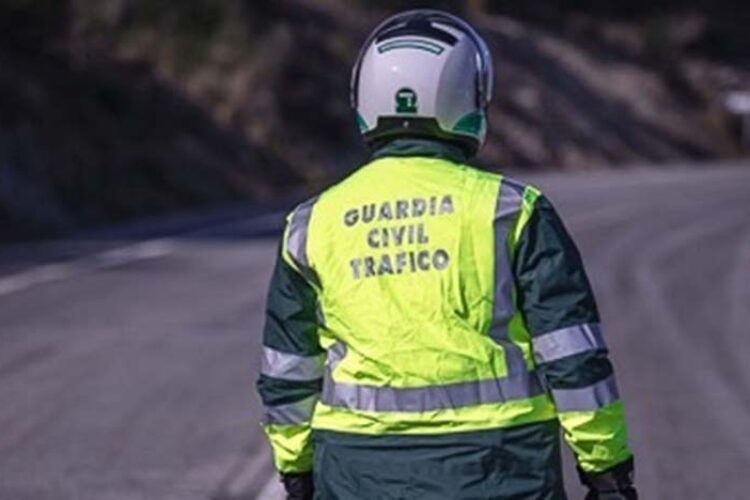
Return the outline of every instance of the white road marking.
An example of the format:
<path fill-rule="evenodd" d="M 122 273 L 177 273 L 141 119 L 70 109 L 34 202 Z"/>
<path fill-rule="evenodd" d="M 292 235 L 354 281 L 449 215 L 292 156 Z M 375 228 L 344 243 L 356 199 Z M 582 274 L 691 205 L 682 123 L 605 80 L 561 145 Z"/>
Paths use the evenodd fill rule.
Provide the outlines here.
<path fill-rule="evenodd" d="M 23 291 L 36 286 L 68 279 L 99 270 L 111 268 L 138 261 L 162 257 L 173 253 L 178 245 L 174 238 L 157 238 L 81 257 L 68 262 L 45 264 L 0 278 L 0 296 L 7 295 Z M 250 226 L 265 231 L 274 229 L 282 223 L 284 212 L 276 212 L 235 220 L 212 226 L 191 230 L 176 236 L 183 237 L 200 236 L 225 231 L 229 228 Z"/>
<path fill-rule="evenodd" d="M 278 478 L 273 475 L 272 476 L 261 491 L 258 493 L 257 500 L 282 500 L 286 497 L 285 492 L 281 483 Z"/>
<path fill-rule="evenodd" d="M 223 494 L 231 498 L 237 498 L 242 497 L 252 491 L 258 491 L 256 498 L 260 500 L 282 500 L 286 497 L 283 487 L 271 464 L 271 455 L 269 449 L 262 447 L 245 460 L 223 490 Z M 259 491 L 257 485 L 263 485 Z"/>
<path fill-rule="evenodd" d="M 672 310 L 661 284 L 657 279 L 660 261 L 687 248 L 697 240 L 710 240 L 710 235 L 737 224 L 737 216 L 743 216 L 746 209 L 742 207 L 724 212 L 719 219 L 713 211 L 707 214 L 703 219 L 712 218 L 712 224 L 700 224 L 701 220 L 696 220 L 694 224 L 675 229 L 645 248 L 640 256 L 640 264 L 634 268 L 634 278 L 646 309 L 657 322 L 659 329 L 659 337 L 665 345 L 684 345 L 687 340 L 679 322 L 680 312 Z M 683 370 L 685 380 L 696 385 L 692 390 L 696 394 L 700 393 L 711 394 L 712 404 L 717 409 L 710 414 L 715 420 L 714 428 L 724 432 L 729 442 L 737 443 L 737 452 L 750 456 L 750 436 L 735 432 L 734 424 L 737 415 L 742 415 L 747 411 L 740 392 L 743 386 L 741 382 L 725 379 L 721 373 L 711 368 L 716 361 L 710 354 L 699 349 L 692 349 L 690 364 L 678 363 L 674 365 Z"/>
<path fill-rule="evenodd" d="M 98 270 L 116 267 L 135 261 L 158 258 L 174 252 L 174 241 L 167 239 L 157 239 L 113 249 L 79 258 L 69 262 L 47 264 L 0 278 L 0 296 L 16 293 L 39 285 L 67 279 Z"/>
<path fill-rule="evenodd" d="M 733 271 L 729 274 L 727 296 L 728 311 L 726 327 L 731 334 L 739 339 L 743 338 L 748 330 L 747 314 L 748 304 L 750 304 L 750 227 L 743 236 L 737 248 L 737 254 Z M 742 366 L 750 354 L 750 343 L 744 342 L 737 342 L 729 352 L 734 358 L 737 366 Z M 747 220 L 744 215 L 742 220 Z"/>
<path fill-rule="evenodd" d="M 264 480 L 264 477 L 256 477 L 263 472 L 269 462 L 270 458 L 267 453 L 256 452 L 247 459 L 225 488 L 225 492 L 230 498 L 238 497 L 252 490 L 252 486 Z"/>

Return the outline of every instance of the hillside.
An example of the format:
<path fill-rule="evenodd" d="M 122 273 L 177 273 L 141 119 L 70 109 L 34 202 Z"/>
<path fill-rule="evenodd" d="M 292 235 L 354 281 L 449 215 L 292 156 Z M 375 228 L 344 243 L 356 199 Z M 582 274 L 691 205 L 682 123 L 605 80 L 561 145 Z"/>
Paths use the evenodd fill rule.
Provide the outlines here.
<path fill-rule="evenodd" d="M 194 0 L 151 2 L 147 0 L 9 0 L 0 4 L 0 191 L 0 239 L 60 233 L 93 224 L 238 199 L 264 199 L 303 185 L 320 186 L 340 177 L 367 156 L 355 132 L 348 104 L 348 71 L 360 44 L 374 23 L 405 2 L 322 0 Z M 496 7 L 493 2 L 420 2 L 459 11 L 478 26 L 495 52 L 498 84 L 491 114 L 491 137 L 478 162 L 488 168 L 585 168 L 734 157 L 740 153 L 735 126 L 720 106 L 727 90 L 750 88 L 746 27 L 748 9 L 740 2 L 720 1 L 711 12 L 662 1 L 657 11 L 636 3 L 639 14 L 612 7 L 616 2 L 536 2 L 533 6 Z"/>

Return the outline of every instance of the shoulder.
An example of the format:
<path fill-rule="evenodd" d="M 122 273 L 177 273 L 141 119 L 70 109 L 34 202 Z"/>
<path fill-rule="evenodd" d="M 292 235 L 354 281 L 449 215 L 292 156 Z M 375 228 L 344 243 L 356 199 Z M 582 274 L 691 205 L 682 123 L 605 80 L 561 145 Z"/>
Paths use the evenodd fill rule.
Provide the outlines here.
<path fill-rule="evenodd" d="M 519 196 L 524 199 L 524 201 L 532 205 L 536 203 L 540 199 L 544 197 L 540 189 L 533 185 L 508 176 L 501 176 L 501 183 L 502 187 L 515 193 Z"/>
<path fill-rule="evenodd" d="M 286 218 L 286 233 L 293 229 L 299 229 L 300 226 L 307 226 L 312 213 L 313 208 L 320 198 L 321 193 L 308 198 L 302 202 L 297 204 L 292 210 L 287 213 Z"/>
<path fill-rule="evenodd" d="M 307 244 L 309 227 L 314 207 L 321 195 L 319 194 L 309 198 L 295 206 L 287 215 L 282 237 L 282 256 L 286 262 L 299 272 L 306 268 L 308 263 L 307 254 Z"/>
<path fill-rule="evenodd" d="M 525 213 L 527 217 L 537 208 L 546 203 L 546 199 L 542 192 L 537 187 L 533 185 L 512 177 L 498 174 L 492 174 L 495 181 L 499 183 L 498 202 L 498 206 L 505 205 L 512 208 L 511 212 L 518 212 Z"/>
<path fill-rule="evenodd" d="M 529 198 L 532 202 L 543 196 L 542 192 L 535 186 L 512 177 L 478 168 L 470 165 L 462 165 L 467 175 L 474 177 L 481 182 L 493 183 L 524 198 Z"/>
<path fill-rule="evenodd" d="M 286 216 L 286 222 L 283 233 L 283 239 L 285 254 L 290 254 L 292 258 L 299 266 L 307 265 L 307 249 L 311 228 L 316 227 L 322 218 L 330 217 L 333 211 L 338 211 L 342 205 L 346 205 L 348 199 L 356 195 L 356 190 L 350 189 L 352 182 L 360 170 L 357 170 L 339 182 L 309 197 L 295 206 Z"/>
<path fill-rule="evenodd" d="M 478 167 L 463 163 L 465 164 L 457 164 L 466 176 L 475 178 L 477 181 L 491 183 L 499 184 L 503 178 L 503 176 L 497 173 L 482 169 Z"/>

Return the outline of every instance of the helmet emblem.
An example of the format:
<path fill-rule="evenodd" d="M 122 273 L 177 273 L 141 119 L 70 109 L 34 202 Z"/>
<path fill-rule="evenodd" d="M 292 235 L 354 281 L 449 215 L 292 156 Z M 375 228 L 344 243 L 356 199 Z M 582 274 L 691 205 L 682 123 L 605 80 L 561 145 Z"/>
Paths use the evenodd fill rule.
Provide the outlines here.
<path fill-rule="evenodd" d="M 398 90 L 395 95 L 396 109 L 396 113 L 403 114 L 414 114 L 418 112 L 418 100 L 416 92 L 412 88 L 405 87 Z"/>

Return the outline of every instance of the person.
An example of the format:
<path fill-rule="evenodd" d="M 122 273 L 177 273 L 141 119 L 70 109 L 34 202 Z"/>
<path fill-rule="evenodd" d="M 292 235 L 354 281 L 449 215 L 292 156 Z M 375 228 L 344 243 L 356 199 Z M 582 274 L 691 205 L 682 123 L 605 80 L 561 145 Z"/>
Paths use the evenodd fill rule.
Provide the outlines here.
<path fill-rule="evenodd" d="M 559 428 L 577 458 L 580 477 L 589 490 L 588 499 L 635 499 L 632 454 L 628 446 L 625 420 L 593 295 L 577 249 L 548 199 L 533 187 L 465 165 L 484 143 L 493 84 L 492 58 L 485 42 L 469 24 L 456 16 L 433 10 L 413 10 L 391 17 L 378 26 L 365 43 L 352 73 L 351 98 L 362 135 L 372 151 L 372 160 L 338 184 L 300 205 L 289 215 L 268 295 L 261 374 L 257 386 L 265 408 L 263 426 L 273 448 L 274 460 L 290 499 L 563 499 Z"/>

